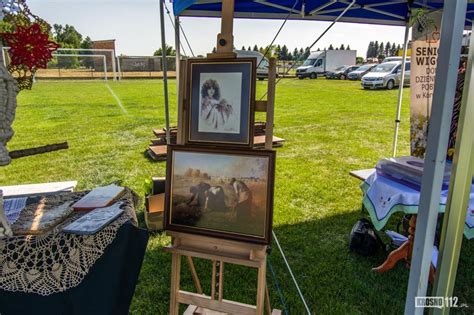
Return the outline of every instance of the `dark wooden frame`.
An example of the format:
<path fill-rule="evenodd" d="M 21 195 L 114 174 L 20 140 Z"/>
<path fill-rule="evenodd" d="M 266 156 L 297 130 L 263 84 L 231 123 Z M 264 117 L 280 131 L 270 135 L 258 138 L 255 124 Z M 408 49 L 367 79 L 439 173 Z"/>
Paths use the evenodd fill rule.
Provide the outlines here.
<path fill-rule="evenodd" d="M 210 148 L 194 146 L 171 145 L 168 147 L 167 166 L 167 175 L 165 201 L 164 226 L 164 230 L 174 231 L 208 236 L 233 240 L 268 245 L 271 241 L 272 222 L 273 210 L 273 198 L 276 152 L 272 150 L 254 150 L 223 148 Z M 234 232 L 225 232 L 216 230 L 206 229 L 189 226 L 174 224 L 171 223 L 171 215 L 173 175 L 173 160 L 175 152 L 207 153 L 210 154 L 221 154 L 235 156 L 243 156 L 268 157 L 268 170 L 267 187 L 265 223 L 263 237 L 259 237 L 247 234 L 241 234 Z"/>
<path fill-rule="evenodd" d="M 186 83 L 186 94 L 184 102 L 185 114 L 185 128 L 184 144 L 190 144 L 207 145 L 212 146 L 217 145 L 239 147 L 247 147 L 251 148 L 253 144 L 255 112 L 256 67 L 256 58 L 243 58 L 221 59 L 187 59 Z M 242 136 L 244 129 L 247 134 L 247 139 L 240 141 L 230 139 L 238 137 L 236 135 L 223 133 L 209 133 L 194 131 L 197 133 L 207 135 L 207 139 L 192 139 L 193 125 L 198 119 L 198 117 L 194 123 L 192 114 L 193 110 L 192 105 L 193 85 L 192 87 L 193 71 L 193 65 L 202 65 L 209 64 L 209 66 L 220 65 L 231 67 L 237 65 L 246 64 L 250 64 L 250 77 L 242 79 L 249 80 L 248 91 L 249 98 L 248 117 L 248 125 L 243 122 L 241 116 L 241 128 L 239 136 L 245 138 L 245 134 Z M 242 90 L 248 86 L 242 85 Z M 221 139 L 217 139 L 220 134 Z M 241 114 L 243 109 L 241 105 Z"/>

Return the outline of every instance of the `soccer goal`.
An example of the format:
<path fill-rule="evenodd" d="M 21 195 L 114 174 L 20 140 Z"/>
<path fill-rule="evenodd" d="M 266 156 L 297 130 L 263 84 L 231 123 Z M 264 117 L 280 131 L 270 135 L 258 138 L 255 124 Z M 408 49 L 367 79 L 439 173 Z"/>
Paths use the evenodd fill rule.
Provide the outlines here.
<path fill-rule="evenodd" d="M 112 80 L 120 79 L 116 67 L 116 59 L 114 50 L 106 49 L 83 49 L 59 48 L 54 54 L 46 69 L 39 69 L 35 75 L 35 80 L 48 79 L 100 79 L 107 80 L 111 78 Z M 9 47 L 4 47 L 2 51 L 2 55 L 5 66 L 9 64 Z"/>

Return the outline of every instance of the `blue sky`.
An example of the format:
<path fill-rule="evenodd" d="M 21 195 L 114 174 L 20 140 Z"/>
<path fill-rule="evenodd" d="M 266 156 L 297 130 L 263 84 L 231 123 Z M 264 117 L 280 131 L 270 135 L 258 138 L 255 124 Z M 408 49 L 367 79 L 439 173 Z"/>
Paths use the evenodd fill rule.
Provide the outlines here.
<path fill-rule="evenodd" d="M 155 0 L 50 0 L 26 0 L 33 13 L 38 15 L 52 24 L 72 24 L 83 36 L 90 36 L 93 40 L 108 39 L 116 39 L 116 49 L 118 54 L 135 55 L 151 55 L 160 45 L 159 2 Z M 365 56 L 367 47 L 370 40 L 388 41 L 402 44 L 404 28 L 392 26 L 381 26 L 346 23 L 337 23 L 313 49 L 328 47 L 331 43 L 336 46 L 349 44 L 352 49 L 357 49 L 357 56 Z M 246 47 L 255 45 L 264 46 L 269 44 L 282 22 L 275 20 L 248 20 L 238 19 L 234 25 L 234 34 L 235 46 L 240 49 L 242 45 Z M 193 49 L 195 54 L 204 54 L 211 51 L 215 45 L 216 35 L 220 30 L 220 20 L 213 18 L 182 18 L 182 25 Z M 330 24 L 326 22 L 304 21 L 289 21 L 275 43 L 280 44 L 285 44 L 292 50 L 296 47 L 300 48 L 310 45 L 323 31 Z M 174 33 L 168 17 L 165 12 L 166 42 L 174 47 Z M 167 5 L 172 15 L 172 4 L 167 1 Z"/>

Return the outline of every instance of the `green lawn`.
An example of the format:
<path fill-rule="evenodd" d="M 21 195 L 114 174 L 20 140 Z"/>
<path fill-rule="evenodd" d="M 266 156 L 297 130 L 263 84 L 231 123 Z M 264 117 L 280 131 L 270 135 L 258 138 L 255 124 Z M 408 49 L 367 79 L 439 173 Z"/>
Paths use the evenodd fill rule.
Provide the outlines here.
<path fill-rule="evenodd" d="M 361 195 L 358 181 L 348 175 L 350 170 L 374 167 L 378 159 L 391 155 L 397 91 L 361 91 L 359 82 L 285 79 L 277 86 L 275 117 L 275 134 L 288 140 L 282 148 L 277 149 L 276 180 L 274 210 L 274 230 L 311 309 L 317 314 L 399 314 L 403 312 L 409 271 L 401 263 L 388 274 L 375 274 L 369 270 L 384 260 L 383 253 L 367 259 L 348 252 L 348 234 L 356 220 L 366 214 L 360 211 Z M 0 169 L 0 185 L 53 181 L 78 180 L 78 189 L 89 189 L 118 180 L 143 195 L 143 180 L 152 176 L 165 176 L 165 162 L 151 162 L 144 153 L 152 134 L 151 129 L 164 126 L 163 86 L 160 80 L 109 82 L 111 88 L 121 100 L 125 112 L 120 108 L 105 83 L 98 81 L 38 82 L 31 91 L 21 91 L 14 129 L 16 134 L 8 146 L 12 150 L 65 141 L 69 141 L 70 149 L 14 160 L 11 165 Z M 170 240 L 161 234 L 153 234 L 150 239 L 131 310 L 135 314 L 166 314 L 168 308 L 171 258 L 161 250 Z M 224 297 L 248 303 L 254 303 L 256 273 L 245 268 L 228 265 L 226 269 Z M 474 243 L 464 239 L 455 290 L 460 303 L 469 303 L 474 309 Z M 303 314 L 303 307 L 278 251 L 274 249 L 269 258 L 291 314 Z M 405 90 L 399 147 L 399 155 L 409 153 L 408 89 Z M 211 264 L 205 261 L 198 261 L 197 266 L 205 290 L 209 293 Z M 269 271 L 268 280 L 273 307 L 282 308 L 275 286 L 275 279 Z M 175 81 L 170 81 L 171 122 L 176 122 Z M 187 267 L 183 264 L 182 282 L 187 290 L 194 288 Z M 257 99 L 264 92 L 266 82 L 258 81 Z M 397 216 L 393 216 L 388 227 L 395 229 Z M 139 208 L 139 217 L 143 226 L 143 208 Z"/>

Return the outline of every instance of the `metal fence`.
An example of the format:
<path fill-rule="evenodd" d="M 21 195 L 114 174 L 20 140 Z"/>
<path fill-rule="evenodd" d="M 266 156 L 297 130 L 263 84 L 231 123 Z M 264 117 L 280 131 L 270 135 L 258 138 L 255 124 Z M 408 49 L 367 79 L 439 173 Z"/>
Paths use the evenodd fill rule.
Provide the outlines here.
<path fill-rule="evenodd" d="M 53 58 L 48 64 L 47 69 L 39 69 L 34 78 L 38 80 L 47 79 L 101 79 L 105 80 L 112 79 L 155 78 L 163 78 L 163 62 L 161 56 L 115 56 L 115 51 L 108 49 L 76 49 L 60 48 L 53 54 Z M 293 61 L 277 60 L 277 72 L 280 77 L 294 77 L 296 68 L 301 65 L 304 61 Z M 171 78 L 176 77 L 176 61 L 174 56 L 166 56 L 168 75 Z M 10 61 L 9 54 L 9 47 L 3 47 L 2 54 L 4 64 L 8 65 Z"/>

